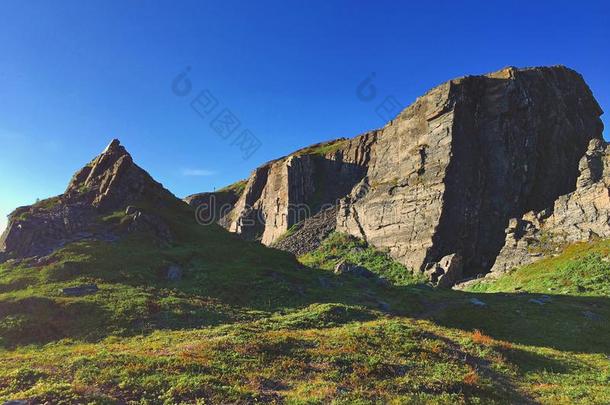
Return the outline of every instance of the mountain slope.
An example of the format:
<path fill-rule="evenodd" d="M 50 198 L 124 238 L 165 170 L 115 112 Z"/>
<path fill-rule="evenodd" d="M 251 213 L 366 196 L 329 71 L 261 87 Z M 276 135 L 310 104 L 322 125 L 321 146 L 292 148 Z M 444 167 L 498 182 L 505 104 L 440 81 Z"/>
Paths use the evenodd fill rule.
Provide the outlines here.
<path fill-rule="evenodd" d="M 372 280 L 346 276 L 336 282 L 331 272 L 304 267 L 290 254 L 247 241 L 215 224 L 199 225 L 194 210 L 171 194 L 134 163 L 131 157 L 118 141 L 113 141 L 107 149 L 73 177 L 65 194 L 29 207 L 18 208 L 10 217 L 10 225 L 3 237 L 6 257 L 0 268 L 0 343 L 5 347 L 51 342 L 64 338 L 97 341 L 110 335 L 127 336 L 162 329 L 181 329 L 255 320 L 280 310 L 294 310 L 314 303 L 333 302 L 348 306 L 359 306 L 365 314 L 380 309 L 380 295 L 397 311 L 413 303 L 414 299 L 403 297 L 389 285 L 369 284 Z"/>
<path fill-rule="evenodd" d="M 75 175 L 63 195 L 15 210 L 0 245 L 0 401 L 21 400 L 28 404 L 245 403 L 509 403 L 610 403 L 610 342 L 609 257 L 604 205 L 586 205 L 592 195 L 605 197 L 606 145 L 596 138 L 599 111 L 583 81 L 574 71 L 559 68 L 506 70 L 491 75 L 454 80 L 430 92 L 383 129 L 359 137 L 315 145 L 261 167 L 249 180 L 219 191 L 232 209 L 225 211 L 211 205 L 216 193 L 189 197 L 190 206 L 176 198 L 138 166 L 117 140 Z M 459 246 L 462 253 L 485 251 L 484 243 L 469 251 L 470 230 L 493 228 L 494 236 L 510 212 L 541 207 L 549 200 L 557 205 L 541 222 L 532 247 L 550 256 L 497 278 L 478 279 L 458 290 L 434 288 L 403 263 L 395 262 L 396 251 L 411 243 L 417 249 L 403 252 L 409 260 L 420 261 L 419 253 Z M 571 226 L 571 235 L 596 228 L 591 242 L 569 245 L 580 236 L 556 244 L 544 231 L 558 224 Z M 395 160 L 396 142 L 410 145 L 410 135 L 425 133 L 426 141 Z M 493 201 L 474 199 L 471 212 L 450 198 L 476 195 Z M 359 220 L 358 236 L 335 231 L 348 228 L 346 215 Z M 498 159 L 500 178 L 489 179 L 490 156 Z M 300 258 L 247 239 L 259 239 L 298 253 Z M 391 207 L 401 207 L 400 227 L 387 215 Z M 519 195 L 488 193 L 501 183 Z M 240 236 L 204 219 L 211 217 L 241 232 Z M 402 168 L 414 169 L 405 182 L 393 177 Z M 564 179 L 544 185 L 552 168 Z M 488 217 L 490 207 L 502 200 L 508 206 Z M 501 142 L 511 152 L 488 155 Z M 442 227 L 449 224 L 454 235 L 442 239 Z M 457 159 L 472 146 L 472 161 Z M 535 168 L 522 166 L 520 158 L 528 164 L 545 157 Z M 428 200 L 425 193 L 442 191 L 438 199 Z M 254 226 L 245 228 L 240 219 L 252 219 Z M 394 242 L 389 247 L 379 242 L 381 236 Z M 475 255 L 466 264 L 486 260 Z M 554 194 L 569 191 L 555 202 Z M 409 222 L 415 216 L 426 221 Z"/>
<path fill-rule="evenodd" d="M 545 294 L 478 293 L 437 290 L 414 286 L 376 290 L 371 282 L 310 269 L 318 278 L 325 274 L 331 295 L 327 303 L 295 304 L 295 295 L 276 295 L 278 305 L 269 311 L 238 311 L 219 300 L 210 308 L 227 317 L 192 330 L 193 323 L 183 322 L 181 330 L 151 330 L 130 325 L 139 336 L 125 337 L 115 334 L 102 340 L 80 338 L 77 330 L 65 330 L 70 339 L 45 345 L 18 346 L 0 351 L 0 400 L 25 399 L 30 403 L 187 403 L 207 402 L 262 403 L 373 403 L 380 402 L 453 404 L 464 403 L 600 404 L 610 402 L 610 361 L 607 356 L 610 312 L 608 297 L 598 297 L 596 291 L 580 296 Z M 171 295 L 158 303 L 175 312 L 183 311 L 185 322 L 202 315 L 180 301 L 182 288 L 201 289 L 198 300 L 211 302 L 204 294 L 218 294 L 217 289 L 207 290 L 204 282 L 191 286 L 154 282 L 148 277 L 147 288 L 139 292 L 164 291 Z M 336 236 L 322 247 L 317 257 L 343 256 L 345 251 L 369 259 L 377 256 L 361 241 Z M 346 296 L 375 294 L 393 308 L 387 313 L 364 305 L 342 304 Z M 586 249 L 546 263 L 546 277 L 552 280 L 564 260 L 577 260 Z M 248 290 L 243 287 L 224 299 L 237 299 Z M 590 247 L 608 259 L 607 242 L 604 247 Z M 304 295 L 325 300 L 318 292 L 305 289 Z M 254 271 L 262 282 L 265 278 L 258 270 L 241 268 L 242 273 Z M 117 277 L 107 285 L 118 289 L 122 284 Z M 597 277 L 597 273 L 582 272 L 581 279 Z M 266 278 L 268 288 L 277 288 L 272 278 Z M 93 327 L 80 318 L 82 329 Z M 401 308 L 394 295 L 408 304 Z M 161 319 L 171 320 L 168 312 Z M 101 258 L 117 252 L 105 252 Z"/>

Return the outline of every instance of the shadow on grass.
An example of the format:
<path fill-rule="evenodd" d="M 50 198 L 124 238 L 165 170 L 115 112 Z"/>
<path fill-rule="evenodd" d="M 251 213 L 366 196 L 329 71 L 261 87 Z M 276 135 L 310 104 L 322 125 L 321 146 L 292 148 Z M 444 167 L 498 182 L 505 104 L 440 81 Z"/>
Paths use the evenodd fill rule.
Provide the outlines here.
<path fill-rule="evenodd" d="M 528 293 L 512 294 L 500 293 L 476 294 L 454 291 L 447 292 L 443 308 L 428 317 L 439 325 L 470 331 L 477 329 L 495 339 L 519 344 L 552 348 L 567 351 L 610 354 L 610 343 L 606 337 L 610 335 L 610 299 L 603 297 L 589 297 L 556 295 L 548 296 L 548 301 L 542 304 L 541 296 L 546 301 L 545 295 Z M 476 306 L 471 301 L 472 297 L 484 302 L 486 306 Z"/>
<path fill-rule="evenodd" d="M 104 336 L 106 324 L 111 318 L 107 310 L 95 303 L 79 301 L 68 303 L 60 303 L 48 298 L 36 297 L 30 297 L 12 301 L 0 301 L 0 340 L 3 346 L 10 348 L 18 345 L 37 344 L 46 343 L 66 338 L 82 337 L 86 340 L 97 340 Z"/>
<path fill-rule="evenodd" d="M 84 277 L 93 282 L 123 284 L 158 300 L 173 294 L 181 299 L 172 301 L 160 310 L 154 301 L 144 312 L 126 314 L 124 309 L 132 298 L 131 293 L 124 296 L 125 302 L 113 302 L 118 298 L 110 295 L 106 301 L 71 300 L 69 305 L 58 299 L 37 297 L 35 288 L 31 297 L 13 301 L 0 301 L 1 328 L 0 335 L 5 345 L 49 342 L 66 337 L 89 340 L 100 339 L 112 333 L 127 335 L 146 333 L 156 328 L 169 329 L 195 328 L 268 317 L 277 312 L 285 314 L 306 311 L 309 305 L 329 303 L 362 307 L 379 315 L 400 316 L 430 319 L 439 325 L 469 331 L 477 329 L 494 338 L 514 343 L 589 353 L 610 353 L 610 343 L 605 337 L 610 335 L 610 298 L 554 295 L 542 303 L 531 302 L 540 298 L 540 294 L 516 293 L 472 293 L 449 290 L 437 290 L 424 285 L 396 286 L 376 276 L 336 275 L 329 271 L 302 266 L 291 255 L 253 243 L 238 243 L 233 251 L 225 247 L 222 254 L 195 246 L 186 246 L 165 250 L 136 250 L 140 245 L 83 244 L 74 249 L 76 254 L 86 254 L 94 259 L 50 268 L 42 271 L 49 279 L 69 282 Z M 169 281 L 159 276 L 158 270 L 165 263 L 177 263 L 185 270 L 180 281 Z M 339 324 L 367 319 L 358 311 L 348 311 Z M 203 298 L 219 302 L 222 306 L 188 303 L 190 298 L 195 301 Z M 473 297 L 486 304 L 478 307 L 471 302 Z M 9 288 L 20 289 L 21 283 L 16 281 Z"/>

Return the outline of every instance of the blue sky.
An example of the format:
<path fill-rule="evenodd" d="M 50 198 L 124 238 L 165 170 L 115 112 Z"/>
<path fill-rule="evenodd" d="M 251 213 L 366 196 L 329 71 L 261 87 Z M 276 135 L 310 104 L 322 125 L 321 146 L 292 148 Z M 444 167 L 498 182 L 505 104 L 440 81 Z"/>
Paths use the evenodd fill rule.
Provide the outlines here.
<path fill-rule="evenodd" d="M 247 176 L 257 165 L 312 143 L 343 136 L 352 136 L 384 124 L 375 108 L 389 96 L 406 106 L 428 89 L 453 77 L 497 70 L 508 65 L 521 66 L 564 64 L 582 72 L 604 110 L 610 110 L 610 8 L 605 1 L 450 2 L 430 1 L 411 6 L 394 1 L 86 1 L 23 1 L 3 0 L 0 5 L 0 229 L 4 227 L 5 216 L 15 207 L 63 192 L 72 174 L 99 153 L 113 137 L 119 138 L 140 165 L 178 196 L 217 188 Z M 226 140 L 214 130 L 213 117 L 228 110 L 241 124 Z M 189 66 L 190 94 L 178 97 L 172 90 L 172 80 Z M 357 86 L 374 72 L 375 99 L 367 101 L 357 97 Z M 236 140 L 258 139 L 260 146 L 248 159 L 244 159 L 244 144 Z M 200 115 L 191 108 L 190 101 L 198 95 Z M 249 129 L 248 137 L 237 137 Z"/>

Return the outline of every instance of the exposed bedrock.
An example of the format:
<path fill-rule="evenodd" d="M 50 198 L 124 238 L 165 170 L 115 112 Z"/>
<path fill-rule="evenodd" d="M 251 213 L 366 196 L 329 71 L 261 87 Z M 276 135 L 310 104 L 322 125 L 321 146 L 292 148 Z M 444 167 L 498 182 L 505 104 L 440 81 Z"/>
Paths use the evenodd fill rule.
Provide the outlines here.
<path fill-rule="evenodd" d="M 115 138 L 103 152 L 74 175 L 64 193 L 56 197 L 41 201 L 31 206 L 19 207 L 9 215 L 8 225 L 0 238 L 0 259 L 21 258 L 46 255 L 68 243 L 87 239 L 106 240 L 113 240 L 117 238 L 117 229 L 110 227 L 101 219 L 103 215 L 126 210 L 130 205 L 143 203 L 150 208 L 151 213 L 145 214 L 140 211 L 127 213 L 123 223 L 128 231 L 148 230 L 164 244 L 172 240 L 168 228 L 154 213 L 154 208 L 182 203 L 146 172 L 134 163 L 131 156 Z"/>
<path fill-rule="evenodd" d="M 505 243 L 492 269 L 491 277 L 516 267 L 531 263 L 545 254 L 552 254 L 566 244 L 581 241 L 586 241 L 598 238 L 610 238 L 610 149 L 607 143 L 596 139 L 590 142 L 587 152 L 580 162 L 580 176 L 578 177 L 576 190 L 560 197 L 551 205 L 540 211 L 531 211 L 518 218 L 511 219 L 506 230 Z"/>
<path fill-rule="evenodd" d="M 518 218 L 530 211 L 539 211 L 553 205 L 559 197 L 574 192 L 579 174 L 579 162 L 587 150 L 590 140 L 602 139 L 601 109 L 583 79 L 577 72 L 562 66 L 522 69 L 508 68 L 487 75 L 462 77 L 442 84 L 419 98 L 383 128 L 354 138 L 310 147 L 256 169 L 229 215 L 231 220 L 227 227 L 249 239 L 257 239 L 268 245 L 273 244 L 294 224 L 337 202 L 336 229 L 364 239 L 372 245 L 389 251 L 391 256 L 412 269 L 422 271 L 447 256 L 455 254 L 461 257 L 465 276 L 489 272 L 505 242 L 505 230 L 511 218 Z"/>
<path fill-rule="evenodd" d="M 371 244 L 389 249 L 392 256 L 414 269 L 422 270 L 429 264 L 455 253 L 462 257 L 465 274 L 483 273 L 490 269 L 504 243 L 506 227 L 510 218 L 549 206 L 560 196 L 574 190 L 578 174 L 579 161 L 584 154 L 591 139 L 601 139 L 603 126 L 599 117 L 602 112 L 581 76 L 572 70 L 562 67 L 521 69 L 508 68 L 485 76 L 474 76 L 453 80 L 432 90 L 418 100 L 380 131 L 368 172 L 369 192 L 360 198 L 348 197 L 342 205 L 338 219 L 339 229 L 363 237 Z"/>
<path fill-rule="evenodd" d="M 329 144 L 314 145 L 306 151 L 299 151 L 292 155 L 266 164 L 255 170 L 230 215 L 232 219 L 227 229 L 241 234 L 250 239 L 259 239 L 263 243 L 269 245 L 280 238 L 290 227 L 322 210 L 335 205 L 338 199 L 349 193 L 365 174 L 370 154 L 370 147 L 377 134 L 373 132 L 362 135 L 351 140 L 339 140 Z"/>

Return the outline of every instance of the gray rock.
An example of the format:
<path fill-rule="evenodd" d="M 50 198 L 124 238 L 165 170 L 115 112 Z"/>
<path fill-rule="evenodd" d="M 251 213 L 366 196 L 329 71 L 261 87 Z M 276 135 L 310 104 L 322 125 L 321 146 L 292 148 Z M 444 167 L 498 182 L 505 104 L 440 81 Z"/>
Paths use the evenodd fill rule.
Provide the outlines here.
<path fill-rule="evenodd" d="M 437 263 L 445 256 L 457 252 L 462 258 L 465 277 L 488 272 L 497 260 L 498 253 L 506 243 L 505 229 L 516 212 L 536 211 L 535 221 L 553 221 L 550 208 L 559 197 L 573 192 L 577 182 L 579 163 L 591 140 L 601 140 L 603 127 L 600 117 L 602 111 L 584 80 L 576 71 L 560 66 L 519 69 L 511 67 L 487 75 L 458 78 L 432 89 L 396 116 L 381 129 L 363 134 L 352 139 L 341 139 L 325 145 L 317 145 L 263 165 L 255 170 L 228 217 L 232 218 L 228 229 L 267 245 L 273 244 L 292 226 L 320 212 L 320 204 L 338 204 L 336 230 L 362 238 L 375 248 L 387 249 L 392 257 L 413 270 L 424 271 L 429 263 Z M 591 152 L 583 171 L 582 187 L 598 179 L 600 165 L 593 161 L 600 157 Z M 579 201 L 570 199 L 559 204 L 555 211 L 577 212 Z M 588 213 L 580 216 L 579 223 L 593 215 L 592 200 L 588 199 L 580 206 Z M 587 237 L 588 230 L 574 230 L 574 237 Z M 608 229 L 602 215 L 595 222 Z M 509 238 L 518 238 L 517 223 Z M 526 260 L 536 260 L 537 256 L 527 253 Z M 504 263 L 509 267 L 523 259 L 519 259 Z M 294 207 L 307 207 L 304 213 Z"/>
<path fill-rule="evenodd" d="M 4 402 L 3 401 L 3 405 L 28 405 L 29 403 L 28 401 L 24 400 L 9 400 Z"/>
<path fill-rule="evenodd" d="M 488 305 L 484 302 L 476 298 L 470 298 L 469 301 L 472 305 L 479 307 L 484 307 Z"/>
<path fill-rule="evenodd" d="M 138 211 L 136 207 L 132 206 L 128 206 L 125 211 L 126 216 L 127 215 L 131 215 L 136 214 L 137 210 Z"/>
<path fill-rule="evenodd" d="M 425 274 L 434 285 L 441 288 L 450 288 L 460 280 L 463 278 L 463 270 L 462 259 L 457 253 L 443 257 L 438 263 L 432 263 L 428 265 Z"/>
<path fill-rule="evenodd" d="M 338 275 L 346 274 L 368 278 L 374 278 L 375 274 L 369 270 L 362 266 L 355 265 L 346 261 L 342 261 L 335 266 L 334 273 Z"/>
<path fill-rule="evenodd" d="M 180 266 L 175 265 L 171 265 L 167 268 L 166 273 L 166 279 L 170 281 L 177 281 L 181 280 L 183 273 L 183 272 Z"/>
<path fill-rule="evenodd" d="M 86 285 L 82 285 L 75 287 L 63 288 L 61 291 L 64 295 L 69 296 L 81 296 L 93 294 L 99 291 L 98 285 L 93 284 Z"/>
<path fill-rule="evenodd" d="M 581 241 L 587 241 L 598 238 L 610 238 L 610 147 L 600 139 L 592 139 L 579 164 L 580 175 L 577 180 L 577 189 L 560 197 L 543 214 L 533 211 L 529 212 L 519 219 L 512 219 L 511 224 L 518 223 L 514 230 L 509 226 L 503 247 L 500 252 L 492 269 L 492 273 L 503 273 L 513 268 L 529 264 L 546 255 L 550 255 L 566 244 Z"/>

